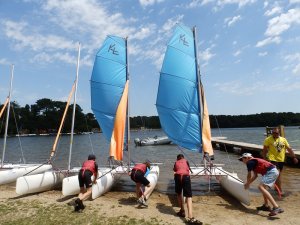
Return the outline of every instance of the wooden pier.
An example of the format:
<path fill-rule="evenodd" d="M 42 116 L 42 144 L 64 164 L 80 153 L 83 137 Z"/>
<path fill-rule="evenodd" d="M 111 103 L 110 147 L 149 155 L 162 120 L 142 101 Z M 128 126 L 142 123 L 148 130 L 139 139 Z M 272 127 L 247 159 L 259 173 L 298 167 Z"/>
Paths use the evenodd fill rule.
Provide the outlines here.
<path fill-rule="evenodd" d="M 222 151 L 233 152 L 241 153 L 248 152 L 252 153 L 254 157 L 261 157 L 261 153 L 263 148 L 263 145 L 260 145 L 242 142 L 232 141 L 228 140 L 224 138 L 214 137 L 216 138 L 212 138 L 212 144 L 214 149 L 218 149 Z M 293 150 L 295 154 L 295 155 L 298 159 L 300 162 L 300 150 Z M 287 160 L 286 160 L 289 165 L 290 163 L 292 158 L 290 156 L 288 152 L 287 151 L 286 156 Z"/>

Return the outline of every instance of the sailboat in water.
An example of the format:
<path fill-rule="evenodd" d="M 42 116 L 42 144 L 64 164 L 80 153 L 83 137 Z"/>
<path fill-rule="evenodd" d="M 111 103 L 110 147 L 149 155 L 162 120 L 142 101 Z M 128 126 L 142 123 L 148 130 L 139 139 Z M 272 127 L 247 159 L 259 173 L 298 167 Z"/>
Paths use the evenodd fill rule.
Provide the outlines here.
<path fill-rule="evenodd" d="M 250 204 L 249 193 L 244 187 L 243 183 L 235 173 L 230 173 L 222 169 L 222 167 L 213 165 L 211 161 L 214 156 L 213 149 L 211 143 L 211 135 L 208 111 L 204 94 L 204 90 L 200 78 L 200 72 L 198 63 L 196 41 L 196 28 L 191 29 L 183 25 L 177 25 L 173 35 L 168 43 L 160 75 L 156 105 L 161 124 L 164 131 L 172 141 L 172 142 L 185 149 L 198 152 L 203 154 L 204 165 L 199 167 L 192 167 L 193 174 L 190 176 L 217 176 L 221 184 L 227 191 L 241 202 L 248 205 Z"/>
<path fill-rule="evenodd" d="M 19 164 L 5 163 L 5 157 L 7 141 L 7 135 L 9 119 L 10 115 L 12 88 L 14 69 L 14 65 L 12 65 L 11 68 L 11 72 L 10 87 L 9 94 L 1 110 L 0 115 L 0 119 L 3 114 L 5 109 L 7 109 L 6 118 L 5 129 L 3 145 L 2 157 L 1 161 L 0 170 L 0 185 L 10 183 L 16 181 L 17 178 L 22 176 L 26 174 L 34 174 L 41 173 L 45 171 L 49 170 L 53 167 L 49 164 L 47 163 L 40 165 L 42 164 Z"/>

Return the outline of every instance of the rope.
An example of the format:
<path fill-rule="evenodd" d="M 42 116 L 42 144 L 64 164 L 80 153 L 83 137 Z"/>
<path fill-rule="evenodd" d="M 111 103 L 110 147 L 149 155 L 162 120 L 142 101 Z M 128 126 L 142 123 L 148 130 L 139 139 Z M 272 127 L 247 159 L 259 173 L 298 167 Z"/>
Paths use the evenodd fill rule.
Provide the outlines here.
<path fill-rule="evenodd" d="M 24 175 L 22 176 L 25 176 L 31 173 L 44 165 L 49 163 L 51 162 L 47 161 L 46 162 L 38 166 L 34 169 L 30 171 Z"/>
<path fill-rule="evenodd" d="M 231 165 L 233 165 L 230 159 L 227 149 L 225 144 L 224 143 L 224 147 L 227 157 L 227 159 L 231 168 L 232 171 L 234 172 L 233 166 Z M 223 135 L 219 126 L 219 124 L 216 116 L 215 115 L 215 119 L 219 133 L 222 138 L 223 136 Z"/>

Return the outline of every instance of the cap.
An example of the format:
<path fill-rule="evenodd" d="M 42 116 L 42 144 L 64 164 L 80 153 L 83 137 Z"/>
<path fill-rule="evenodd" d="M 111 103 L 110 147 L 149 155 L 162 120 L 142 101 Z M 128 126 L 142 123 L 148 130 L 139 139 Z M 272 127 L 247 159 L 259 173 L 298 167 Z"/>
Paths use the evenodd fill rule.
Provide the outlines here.
<path fill-rule="evenodd" d="M 88 160 L 95 160 L 96 158 L 97 157 L 93 154 L 91 154 L 88 156 Z"/>
<path fill-rule="evenodd" d="M 250 153 L 243 153 L 241 157 L 239 159 L 241 162 L 243 157 L 244 158 L 252 157 L 252 154 Z"/>

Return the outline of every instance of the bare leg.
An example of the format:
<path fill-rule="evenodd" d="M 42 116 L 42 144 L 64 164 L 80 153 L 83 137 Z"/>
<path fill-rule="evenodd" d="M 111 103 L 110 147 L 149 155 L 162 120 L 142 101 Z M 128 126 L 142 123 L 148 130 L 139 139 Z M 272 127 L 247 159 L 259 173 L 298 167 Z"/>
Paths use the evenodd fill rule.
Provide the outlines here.
<path fill-rule="evenodd" d="M 80 196 L 79 196 L 80 200 L 84 201 L 85 200 L 86 200 L 91 196 L 92 192 L 92 187 L 88 187 L 90 188 L 87 188 L 86 192 L 84 193 Z M 82 193 L 78 194 L 80 195 Z"/>
<path fill-rule="evenodd" d="M 142 195 L 140 194 L 141 192 L 141 184 L 140 183 L 136 183 L 136 197 L 138 198 Z"/>
<path fill-rule="evenodd" d="M 181 211 L 185 211 L 184 208 L 183 198 L 182 193 L 178 194 L 177 193 L 177 197 L 179 208 L 180 206 Z"/>
<path fill-rule="evenodd" d="M 144 194 L 143 194 L 146 199 L 149 200 L 147 199 L 151 196 L 150 195 L 152 192 L 154 188 L 154 187 L 155 186 L 150 184 L 146 186 L 145 189 Z"/>
<path fill-rule="evenodd" d="M 270 202 L 273 206 L 275 208 L 279 207 L 278 206 L 271 194 L 270 194 L 266 188 L 267 187 L 263 184 L 259 184 L 258 189 L 259 187 L 259 189 L 263 195 L 264 199 L 265 199 Z"/>
<path fill-rule="evenodd" d="M 186 197 L 186 201 L 188 213 L 188 218 L 192 218 L 193 217 L 192 206 L 192 197 Z"/>
<path fill-rule="evenodd" d="M 85 192 L 85 188 L 84 187 L 80 187 L 80 192 L 78 196 L 79 199 L 82 199 L 82 197 Z"/>
<path fill-rule="evenodd" d="M 282 171 L 278 170 L 279 172 L 279 177 L 278 175 L 277 179 L 275 183 L 280 191 L 281 192 L 282 192 L 281 181 L 281 179 Z"/>

